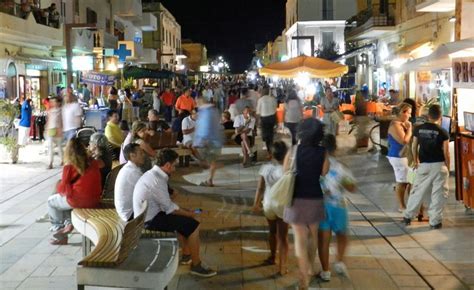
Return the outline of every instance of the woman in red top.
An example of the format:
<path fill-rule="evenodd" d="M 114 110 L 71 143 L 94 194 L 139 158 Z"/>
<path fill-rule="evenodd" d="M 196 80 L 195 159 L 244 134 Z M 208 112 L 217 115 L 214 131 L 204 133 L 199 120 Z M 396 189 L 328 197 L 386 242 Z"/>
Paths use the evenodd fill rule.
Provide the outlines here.
<path fill-rule="evenodd" d="M 89 158 L 86 149 L 82 144 L 79 139 L 73 138 L 68 143 L 65 150 L 65 154 L 66 164 L 63 168 L 62 178 L 57 187 L 57 193 L 51 196 L 48 200 L 48 211 L 52 224 L 52 229 L 57 231 L 50 243 L 57 245 L 62 245 L 67 244 L 67 236 L 73 229 L 70 219 L 70 213 L 73 208 L 93 208 L 98 206 L 102 190 L 101 181 L 101 175 L 98 161 Z"/>

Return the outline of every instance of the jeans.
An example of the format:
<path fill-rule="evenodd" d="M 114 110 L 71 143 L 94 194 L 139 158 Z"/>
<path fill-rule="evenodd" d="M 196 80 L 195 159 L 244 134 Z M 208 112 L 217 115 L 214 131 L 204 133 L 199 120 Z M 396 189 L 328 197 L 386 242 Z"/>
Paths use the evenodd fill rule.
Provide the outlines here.
<path fill-rule="evenodd" d="M 48 213 L 51 219 L 51 224 L 58 226 L 66 225 L 71 223 L 71 218 L 70 216 L 72 208 L 68 203 L 65 196 L 61 196 L 60 194 L 54 194 L 48 198 Z"/>
<path fill-rule="evenodd" d="M 164 108 L 164 113 L 165 121 L 167 122 L 171 122 L 172 118 L 172 114 L 173 106 L 169 106 L 165 105 Z"/>

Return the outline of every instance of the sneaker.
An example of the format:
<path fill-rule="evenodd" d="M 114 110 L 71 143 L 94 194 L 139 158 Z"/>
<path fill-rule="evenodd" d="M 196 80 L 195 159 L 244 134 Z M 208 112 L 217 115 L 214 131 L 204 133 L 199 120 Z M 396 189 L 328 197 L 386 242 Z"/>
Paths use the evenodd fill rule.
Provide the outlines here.
<path fill-rule="evenodd" d="M 403 218 L 402 222 L 407 226 L 411 224 L 411 219 L 404 217 Z"/>
<path fill-rule="evenodd" d="M 217 272 L 204 265 L 202 264 L 204 263 L 199 263 L 199 264 L 195 266 L 191 266 L 191 274 L 194 275 L 202 277 L 211 277 L 217 275 Z"/>
<path fill-rule="evenodd" d="M 318 275 L 319 278 L 325 282 L 329 282 L 331 278 L 331 272 L 329 271 L 321 271 Z"/>
<path fill-rule="evenodd" d="M 346 265 L 342 262 L 335 262 L 334 265 L 334 269 L 337 274 L 342 275 L 348 277 L 348 271 Z"/>
<path fill-rule="evenodd" d="M 188 265 L 192 263 L 191 255 L 182 255 L 182 256 L 180 260 L 180 264 L 183 265 Z"/>
<path fill-rule="evenodd" d="M 433 229 L 441 229 L 442 227 L 442 223 L 439 223 L 435 225 L 430 225 L 430 228 Z"/>

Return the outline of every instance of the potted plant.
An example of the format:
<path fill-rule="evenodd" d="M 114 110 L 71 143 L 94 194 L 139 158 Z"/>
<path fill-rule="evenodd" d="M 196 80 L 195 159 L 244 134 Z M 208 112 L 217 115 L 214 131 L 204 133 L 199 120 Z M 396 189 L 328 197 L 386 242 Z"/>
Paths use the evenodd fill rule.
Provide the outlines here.
<path fill-rule="evenodd" d="M 4 147 L 6 151 L 10 156 L 12 164 L 18 162 L 18 152 L 17 137 L 15 134 L 15 128 L 14 123 L 15 119 L 18 114 L 18 107 L 14 104 L 13 104 L 8 100 L 0 100 L 0 144 Z"/>

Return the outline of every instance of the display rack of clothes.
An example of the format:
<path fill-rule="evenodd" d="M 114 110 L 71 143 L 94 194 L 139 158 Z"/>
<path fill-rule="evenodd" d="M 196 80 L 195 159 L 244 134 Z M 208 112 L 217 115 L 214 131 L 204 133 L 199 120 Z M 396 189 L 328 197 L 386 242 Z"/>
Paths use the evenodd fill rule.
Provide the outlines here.
<path fill-rule="evenodd" d="M 30 136 L 32 140 L 38 140 L 40 141 L 45 140 L 44 132 L 45 128 L 47 112 L 43 112 L 36 113 L 32 115 L 31 125 L 32 124 L 33 125 L 30 131 Z"/>

